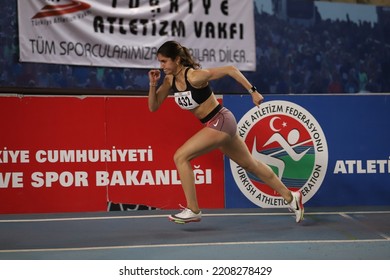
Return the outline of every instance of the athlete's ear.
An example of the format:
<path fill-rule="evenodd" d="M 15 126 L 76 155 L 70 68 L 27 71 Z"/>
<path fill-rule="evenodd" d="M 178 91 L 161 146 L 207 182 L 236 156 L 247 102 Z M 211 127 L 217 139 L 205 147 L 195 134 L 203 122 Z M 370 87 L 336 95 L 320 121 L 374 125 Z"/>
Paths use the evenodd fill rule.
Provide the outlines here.
<path fill-rule="evenodd" d="M 177 66 L 179 66 L 181 64 L 181 60 L 180 56 L 177 56 L 174 61 Z"/>

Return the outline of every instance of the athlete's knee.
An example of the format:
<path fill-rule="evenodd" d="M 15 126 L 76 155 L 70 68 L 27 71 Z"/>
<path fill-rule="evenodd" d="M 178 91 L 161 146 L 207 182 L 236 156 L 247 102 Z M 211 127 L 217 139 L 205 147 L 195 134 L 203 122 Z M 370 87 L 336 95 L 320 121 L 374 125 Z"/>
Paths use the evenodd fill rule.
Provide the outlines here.
<path fill-rule="evenodd" d="M 262 178 L 261 179 L 265 182 L 269 182 L 275 179 L 276 178 L 277 178 L 276 174 L 274 173 L 272 169 L 268 167 L 268 168 L 265 169 L 262 175 Z"/>
<path fill-rule="evenodd" d="M 175 152 L 175 153 L 173 157 L 173 159 L 176 165 L 178 165 L 184 162 L 188 161 L 187 157 L 184 151 L 180 148 Z"/>
<path fill-rule="evenodd" d="M 256 174 L 258 170 L 257 171 L 258 167 L 257 169 L 257 164 L 254 160 L 253 162 L 244 162 L 240 164 L 239 165 L 245 170 L 251 173 Z"/>
<path fill-rule="evenodd" d="M 178 165 L 179 162 L 181 157 L 179 152 L 177 150 L 174 154 L 173 159 L 176 165 Z"/>
<path fill-rule="evenodd" d="M 257 176 L 262 180 L 266 182 L 273 180 L 276 175 L 273 171 L 269 166 L 255 160 L 256 161 L 246 163 L 246 164 L 240 166 L 243 168 L 248 172 L 249 172 L 256 175 Z"/>
<path fill-rule="evenodd" d="M 277 177 L 273 170 L 267 165 L 263 163 L 259 162 L 258 164 L 258 168 L 260 169 L 261 178 L 264 182 L 268 182 L 272 181 Z"/>

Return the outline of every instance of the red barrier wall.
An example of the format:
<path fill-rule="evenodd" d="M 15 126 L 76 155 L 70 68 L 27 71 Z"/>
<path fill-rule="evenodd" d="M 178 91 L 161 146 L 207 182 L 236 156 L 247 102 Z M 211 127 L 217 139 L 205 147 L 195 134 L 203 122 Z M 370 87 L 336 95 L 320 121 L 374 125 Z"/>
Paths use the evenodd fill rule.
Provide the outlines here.
<path fill-rule="evenodd" d="M 0 213 L 32 213 L 88 211 L 107 211 L 107 202 L 130 204 L 140 204 L 165 209 L 178 208 L 179 203 L 186 205 L 179 179 L 172 157 L 177 148 L 201 127 L 200 122 L 189 113 L 178 108 L 170 97 L 158 112 L 153 113 L 149 112 L 146 97 L 22 97 L 0 97 Z M 223 156 L 218 150 L 193 161 L 200 205 L 204 208 L 224 208 L 224 199 Z"/>

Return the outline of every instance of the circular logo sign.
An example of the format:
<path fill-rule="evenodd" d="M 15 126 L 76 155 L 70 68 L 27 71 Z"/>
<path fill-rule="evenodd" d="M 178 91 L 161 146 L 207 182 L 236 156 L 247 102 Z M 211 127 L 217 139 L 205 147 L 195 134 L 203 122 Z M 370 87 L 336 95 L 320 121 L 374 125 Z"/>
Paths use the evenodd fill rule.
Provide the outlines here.
<path fill-rule="evenodd" d="M 328 149 L 325 136 L 320 126 L 314 117 L 306 110 L 297 104 L 285 101 L 270 101 L 262 104 L 260 108 L 255 107 L 246 113 L 238 123 L 238 133 L 244 140 L 254 158 L 268 165 L 288 188 L 292 191 L 300 190 L 303 195 L 303 202 L 307 202 L 319 189 L 326 173 L 328 161 Z M 235 181 L 242 193 L 253 203 L 263 208 L 276 207 L 286 207 L 287 203 L 283 198 L 260 179 L 246 171 L 230 159 L 231 171 Z"/>

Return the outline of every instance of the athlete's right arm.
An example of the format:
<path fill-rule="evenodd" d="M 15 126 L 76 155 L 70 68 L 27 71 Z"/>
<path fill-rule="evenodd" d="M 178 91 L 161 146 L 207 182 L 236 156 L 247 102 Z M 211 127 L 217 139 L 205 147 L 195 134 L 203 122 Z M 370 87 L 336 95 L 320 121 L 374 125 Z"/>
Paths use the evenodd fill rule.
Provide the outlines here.
<path fill-rule="evenodd" d="M 158 87 L 158 82 L 160 78 L 160 70 L 150 70 L 149 73 L 150 87 L 149 85 L 148 103 L 149 109 L 152 113 L 153 112 L 157 111 L 163 102 L 169 94 L 170 90 L 170 84 L 168 76 L 165 76 L 163 83 Z"/>

